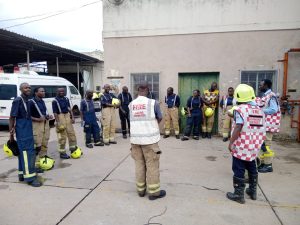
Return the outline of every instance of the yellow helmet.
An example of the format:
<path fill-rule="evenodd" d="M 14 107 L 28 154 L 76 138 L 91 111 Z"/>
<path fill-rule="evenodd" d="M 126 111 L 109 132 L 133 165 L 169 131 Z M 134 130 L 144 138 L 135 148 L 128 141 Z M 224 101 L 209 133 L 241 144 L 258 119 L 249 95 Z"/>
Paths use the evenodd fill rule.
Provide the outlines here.
<path fill-rule="evenodd" d="M 234 96 L 237 100 L 237 102 L 242 103 L 249 102 L 255 99 L 255 93 L 252 87 L 246 84 L 239 84 L 235 90 L 234 92 Z"/>
<path fill-rule="evenodd" d="M 14 140 L 12 141 L 8 141 L 5 145 L 4 143 L 3 150 L 8 157 L 12 157 L 14 154 L 14 156 L 18 156 L 19 154 L 18 146 L 16 141 Z"/>
<path fill-rule="evenodd" d="M 40 159 L 40 163 L 39 165 L 41 169 L 45 170 L 49 170 L 53 168 L 55 163 L 55 160 L 51 158 L 46 155 L 47 156 L 45 156 Z"/>
<path fill-rule="evenodd" d="M 182 107 L 181 111 L 181 115 L 184 116 L 186 116 L 187 112 L 187 109 L 184 107 Z"/>
<path fill-rule="evenodd" d="M 208 107 L 205 109 L 204 115 L 205 113 L 205 117 L 209 117 L 208 118 L 212 116 L 214 112 L 214 110 L 212 108 Z"/>
<path fill-rule="evenodd" d="M 112 100 L 112 104 L 115 105 L 119 105 L 120 104 L 120 100 L 116 98 L 113 98 Z"/>
<path fill-rule="evenodd" d="M 71 156 L 73 159 L 77 159 L 80 158 L 83 153 L 82 152 L 81 150 L 77 145 L 76 148 L 73 152 L 72 150 Z"/>
<path fill-rule="evenodd" d="M 228 115 L 231 117 L 235 116 L 234 115 L 234 109 L 235 111 L 238 107 L 237 106 L 233 106 L 232 108 L 227 111 Z"/>

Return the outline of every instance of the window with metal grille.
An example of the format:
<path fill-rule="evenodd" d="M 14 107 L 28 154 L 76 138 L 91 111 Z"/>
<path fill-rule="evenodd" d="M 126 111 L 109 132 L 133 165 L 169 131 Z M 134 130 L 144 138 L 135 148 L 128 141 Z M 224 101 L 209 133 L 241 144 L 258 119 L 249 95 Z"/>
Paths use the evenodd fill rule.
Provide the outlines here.
<path fill-rule="evenodd" d="M 258 97 L 261 93 L 259 91 L 259 86 L 260 82 L 264 79 L 268 79 L 272 81 L 272 89 L 276 94 L 277 90 L 277 76 L 276 78 L 277 71 L 267 70 L 265 71 L 241 71 L 241 83 L 247 84 L 253 87 L 255 91 L 256 95 L 258 95 Z"/>
<path fill-rule="evenodd" d="M 132 93 L 134 98 L 136 98 L 138 93 L 138 86 L 142 83 L 147 83 L 150 90 L 154 95 L 156 100 L 160 99 L 159 98 L 159 73 L 131 73 L 131 87 Z"/>

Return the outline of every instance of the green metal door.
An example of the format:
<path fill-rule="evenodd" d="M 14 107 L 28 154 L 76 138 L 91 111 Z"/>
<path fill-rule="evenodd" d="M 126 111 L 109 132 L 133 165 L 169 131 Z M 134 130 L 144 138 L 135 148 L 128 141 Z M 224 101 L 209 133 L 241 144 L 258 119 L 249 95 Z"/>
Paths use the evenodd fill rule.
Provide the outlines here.
<path fill-rule="evenodd" d="M 204 91 L 205 90 L 209 88 L 210 88 L 212 82 L 214 82 L 214 81 L 218 83 L 219 77 L 219 73 L 217 72 L 212 72 L 208 73 L 179 73 L 179 95 L 181 99 L 181 108 L 182 106 L 186 107 L 187 99 L 192 95 L 192 91 L 196 89 L 199 89 L 202 95 Z M 215 121 L 212 133 L 215 134 L 218 132 L 218 106 L 215 115 Z M 182 133 L 186 125 L 186 118 L 184 117 L 180 114 L 180 125 L 181 131 Z"/>

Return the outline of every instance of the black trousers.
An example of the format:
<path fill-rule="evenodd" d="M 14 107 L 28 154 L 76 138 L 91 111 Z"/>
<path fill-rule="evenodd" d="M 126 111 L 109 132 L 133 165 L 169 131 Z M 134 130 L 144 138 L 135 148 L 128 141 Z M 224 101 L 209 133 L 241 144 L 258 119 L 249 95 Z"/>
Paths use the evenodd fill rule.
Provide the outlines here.
<path fill-rule="evenodd" d="M 129 133 L 130 135 L 130 123 L 129 108 L 127 107 L 122 107 L 122 108 L 125 112 L 124 114 L 119 108 L 119 114 L 121 122 L 122 134 L 127 134 L 126 123 L 127 123 Z"/>
<path fill-rule="evenodd" d="M 246 161 L 239 159 L 235 157 L 232 157 L 232 168 L 234 175 L 234 176 L 239 178 L 244 179 L 245 171 L 246 169 L 248 172 L 248 174 L 255 175 L 257 175 L 258 174 L 257 169 L 256 162 L 255 160 L 251 161 Z"/>

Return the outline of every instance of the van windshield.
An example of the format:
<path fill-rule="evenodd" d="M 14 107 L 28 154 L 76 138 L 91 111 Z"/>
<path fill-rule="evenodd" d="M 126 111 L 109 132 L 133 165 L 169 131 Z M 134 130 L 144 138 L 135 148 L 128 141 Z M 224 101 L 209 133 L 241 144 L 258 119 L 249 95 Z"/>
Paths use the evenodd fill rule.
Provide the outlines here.
<path fill-rule="evenodd" d="M 0 100 L 13 100 L 16 96 L 17 98 L 17 87 L 16 85 L 4 84 L 0 84 Z"/>

